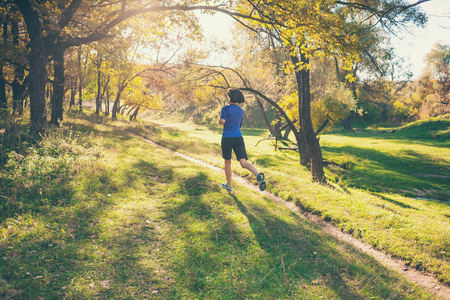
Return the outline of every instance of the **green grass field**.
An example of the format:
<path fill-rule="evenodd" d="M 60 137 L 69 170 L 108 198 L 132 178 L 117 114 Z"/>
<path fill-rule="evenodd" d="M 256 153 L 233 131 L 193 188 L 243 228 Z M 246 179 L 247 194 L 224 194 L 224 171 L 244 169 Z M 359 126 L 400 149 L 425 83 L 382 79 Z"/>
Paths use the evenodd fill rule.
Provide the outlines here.
<path fill-rule="evenodd" d="M 321 136 L 321 141 L 324 158 L 337 164 L 325 168 L 331 186 L 321 186 L 311 182 L 309 171 L 299 165 L 298 155 L 294 152 L 275 151 L 272 140 L 256 143 L 267 136 L 267 131 L 254 129 L 244 131 L 249 158 L 268 178 L 268 190 L 277 195 L 294 202 L 306 210 L 314 212 L 343 230 L 385 252 L 401 258 L 409 265 L 423 271 L 431 272 L 442 281 L 448 284 L 450 280 L 449 250 L 450 246 L 450 181 L 449 177 L 450 163 L 450 144 L 445 135 L 446 130 L 450 125 L 449 116 L 415 124 L 399 129 L 393 134 L 384 134 L 382 129 L 364 131 L 352 133 L 334 133 Z M 169 126 L 156 122 L 152 125 L 130 125 L 131 129 L 168 147 L 221 167 L 224 163 L 220 156 L 220 128 L 208 128 L 186 124 L 173 124 Z M 249 176 L 249 172 L 242 170 L 237 162 L 233 166 L 235 172 L 244 176 Z M 413 138 L 419 131 L 420 135 L 418 139 Z M 436 139 L 436 132 L 441 133 L 440 137 Z M 438 177 L 425 176 L 420 174 L 434 175 Z"/>
<path fill-rule="evenodd" d="M 130 126 L 120 122 L 109 125 L 100 125 L 83 118 L 66 120 L 62 128 L 53 132 L 36 148 L 30 148 L 26 156 L 12 155 L 0 178 L 1 211 L 0 222 L 0 298 L 13 299 L 250 299 L 433 299 L 432 295 L 405 280 L 402 276 L 382 266 L 373 259 L 323 233 L 320 229 L 277 204 L 242 186 L 236 185 L 236 195 L 230 196 L 218 187 L 224 176 L 177 157 L 121 130 Z M 348 215 L 353 211 L 350 200 L 362 207 L 360 193 L 384 202 L 379 196 L 372 196 L 362 191 L 342 192 L 310 183 L 306 171 L 296 167 L 291 173 L 292 181 L 282 174 L 288 166 L 277 163 L 296 159 L 287 154 L 266 153 L 265 146 L 251 153 L 271 178 L 270 189 L 284 196 L 295 192 L 294 201 L 303 201 L 301 205 L 311 207 L 315 196 L 320 196 L 324 205 L 332 207 L 336 200 L 329 197 L 339 195 L 341 206 L 349 206 Z M 142 124 L 133 127 L 176 148 L 195 152 L 206 160 L 220 162 L 214 137 L 218 132 L 205 136 L 206 129 L 193 130 L 194 135 L 205 139 L 204 143 L 195 142 L 182 131 L 157 128 Z M 433 211 L 438 202 L 422 202 L 413 205 L 416 209 Z M 409 209 L 387 200 L 386 207 Z M 448 208 L 441 202 L 441 214 Z M 379 215 L 379 220 L 386 221 L 387 216 Z M 297 189 L 287 192 L 294 184 Z"/>

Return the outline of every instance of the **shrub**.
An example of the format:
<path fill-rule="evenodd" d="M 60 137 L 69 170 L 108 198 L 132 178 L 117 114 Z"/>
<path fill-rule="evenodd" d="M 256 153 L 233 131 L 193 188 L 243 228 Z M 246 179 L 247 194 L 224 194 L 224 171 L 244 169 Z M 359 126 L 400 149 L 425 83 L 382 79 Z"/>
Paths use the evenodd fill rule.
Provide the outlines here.
<path fill-rule="evenodd" d="M 27 149 L 21 154 L 14 151 L 7 152 L 7 161 L 0 175 L 0 195 L 7 201 L 1 201 L 0 210 L 6 213 L 0 218 L 8 217 L 17 212 L 44 205 L 57 205 L 69 200 L 72 194 L 72 182 L 76 173 L 84 167 L 90 165 L 101 157 L 98 145 L 92 144 L 92 135 L 81 135 L 62 129 L 56 129 L 34 146 Z"/>

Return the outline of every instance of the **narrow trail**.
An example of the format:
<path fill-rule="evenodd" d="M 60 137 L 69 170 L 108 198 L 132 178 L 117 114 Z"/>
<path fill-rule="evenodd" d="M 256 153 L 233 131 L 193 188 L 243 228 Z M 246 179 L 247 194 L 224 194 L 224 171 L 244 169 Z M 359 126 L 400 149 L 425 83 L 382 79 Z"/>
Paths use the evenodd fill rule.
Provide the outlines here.
<path fill-rule="evenodd" d="M 233 173 L 233 179 L 248 188 L 263 195 L 268 198 L 288 208 L 299 216 L 319 226 L 324 231 L 339 240 L 351 245 L 362 252 L 376 259 L 379 263 L 396 271 L 404 276 L 409 280 L 415 283 L 419 286 L 426 289 L 440 299 L 450 300 L 450 287 L 442 284 L 433 277 L 425 273 L 419 271 L 406 265 L 402 260 L 394 258 L 368 245 L 348 234 L 343 232 L 329 223 L 326 222 L 319 217 L 302 209 L 293 203 L 276 196 L 268 191 L 261 192 L 256 184 L 238 175 Z M 208 168 L 217 172 L 224 173 L 223 169 L 173 150 L 157 143 L 139 134 L 126 130 L 125 131 L 139 137 L 152 144 L 187 160 Z"/>

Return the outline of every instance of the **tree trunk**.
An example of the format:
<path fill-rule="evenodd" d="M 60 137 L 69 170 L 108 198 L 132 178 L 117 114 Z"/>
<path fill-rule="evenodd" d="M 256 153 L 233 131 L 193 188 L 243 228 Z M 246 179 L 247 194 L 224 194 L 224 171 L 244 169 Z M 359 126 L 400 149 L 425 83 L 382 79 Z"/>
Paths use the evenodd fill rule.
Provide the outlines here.
<path fill-rule="evenodd" d="M 300 125 L 299 136 L 300 143 L 298 143 L 298 148 L 300 159 L 300 164 L 303 166 L 310 167 L 310 157 L 309 148 L 308 148 L 305 129 L 302 123 L 303 122 L 302 113 L 302 92 L 301 92 L 303 84 L 302 81 L 301 71 L 295 70 L 295 74 L 297 85 L 298 94 L 299 112 L 299 121 Z M 299 60 L 297 56 L 290 56 L 292 61 L 295 66 L 299 64 Z"/>
<path fill-rule="evenodd" d="M 16 66 L 14 70 L 14 78 L 11 84 L 12 89 L 13 93 L 13 111 L 19 115 L 23 115 L 23 109 L 24 101 L 26 90 L 26 85 L 27 85 L 25 77 L 25 72 L 24 67 L 20 66 Z M 19 42 L 19 29 L 18 24 L 15 20 L 11 20 L 11 28 L 12 40 L 14 45 L 18 46 Z"/>
<path fill-rule="evenodd" d="M 122 105 L 124 106 L 119 107 L 119 113 L 123 115 L 125 114 L 125 111 L 127 107 L 127 105 Z"/>
<path fill-rule="evenodd" d="M 134 110 L 133 114 L 130 115 L 130 121 L 135 121 L 137 117 L 140 107 L 139 106 Z"/>
<path fill-rule="evenodd" d="M 120 101 L 121 93 L 123 92 L 127 85 L 128 84 L 126 80 L 123 80 L 121 83 L 119 79 L 119 83 L 117 92 L 115 100 L 113 105 L 112 112 L 112 120 L 116 120 L 117 118 L 117 113 L 119 113 L 121 108 L 120 105 Z"/>
<path fill-rule="evenodd" d="M 82 90 L 83 88 L 81 82 L 80 83 L 80 84 L 78 88 L 78 92 L 79 96 L 78 101 L 79 110 L 82 111 Z M 81 74 L 80 76 L 80 82 L 81 80 Z"/>
<path fill-rule="evenodd" d="M 281 126 L 282 122 L 281 116 L 279 111 L 277 110 L 275 113 L 275 119 L 278 121 L 274 124 L 273 129 L 274 134 L 271 135 L 275 136 L 278 136 L 281 132 L 282 124 Z"/>
<path fill-rule="evenodd" d="M 264 122 L 269 131 L 271 135 L 271 136 L 275 136 L 275 132 L 274 132 L 273 128 L 270 123 L 265 112 L 265 109 L 263 105 L 258 96 L 255 96 L 255 98 L 259 107 L 260 107 Z"/>
<path fill-rule="evenodd" d="M 328 124 L 330 120 L 328 119 L 327 118 L 317 130 L 315 133 L 316 137 L 317 136 L 323 131 Z"/>
<path fill-rule="evenodd" d="M 95 114 L 98 115 L 100 114 L 101 108 L 101 73 L 100 68 L 101 62 L 100 60 L 97 64 L 97 88 L 96 105 L 96 109 Z"/>
<path fill-rule="evenodd" d="M 63 110 L 64 88 L 64 50 L 60 50 L 53 54 L 54 66 L 54 75 L 53 90 L 53 94 L 51 100 L 52 107 L 51 118 L 51 124 L 59 126 L 59 121 L 63 121 Z"/>
<path fill-rule="evenodd" d="M 307 144 L 307 143 L 305 127 L 300 124 L 299 136 L 300 142 L 298 149 L 300 157 L 300 164 L 303 166 L 307 166 L 305 167 L 310 168 L 310 160 L 311 162 L 309 148 Z M 301 107 L 301 103 L 299 103 L 300 108 Z M 301 102 L 301 100 L 298 101 Z"/>
<path fill-rule="evenodd" d="M 81 45 L 78 49 L 78 69 L 79 73 L 78 80 L 78 85 L 79 101 L 78 99 L 79 110 L 82 111 L 82 97 L 83 81 L 82 66 L 81 61 L 82 51 L 82 47 Z"/>
<path fill-rule="evenodd" d="M 334 55 L 334 60 L 335 64 L 336 74 L 339 81 L 343 81 L 343 79 L 341 79 L 341 77 L 339 67 L 339 62 L 337 57 L 335 56 Z"/>
<path fill-rule="evenodd" d="M 109 116 L 110 112 L 110 102 L 109 87 L 108 87 L 106 91 L 105 108 L 105 115 L 108 116 Z"/>
<path fill-rule="evenodd" d="M 71 88 L 70 90 L 70 94 L 69 109 L 69 111 L 72 106 L 75 106 L 75 102 L 76 88 Z"/>
<path fill-rule="evenodd" d="M 109 100 L 109 87 L 110 75 L 108 75 L 106 80 L 103 86 L 103 88 L 102 92 L 100 96 L 100 99 L 105 99 L 104 103 L 105 107 L 105 115 L 108 116 L 110 112 L 109 109 L 110 109 Z M 106 97 L 105 95 L 106 93 Z"/>
<path fill-rule="evenodd" d="M 17 113 L 19 115 L 23 115 L 24 101 L 26 94 L 27 82 L 28 80 L 24 78 L 24 69 L 21 67 L 16 67 L 15 72 L 15 76 L 13 81 L 11 84 L 13 95 L 13 111 Z"/>
<path fill-rule="evenodd" d="M 53 90 L 51 84 L 47 82 L 46 83 L 46 89 L 45 96 L 46 102 L 50 101 L 51 98 L 53 94 Z"/>
<path fill-rule="evenodd" d="M 5 109 L 7 109 L 7 105 L 6 88 L 6 81 L 4 77 L 3 70 L 3 65 L 0 61 L 0 109 L 2 114 Z M 7 23 L 5 20 L 3 23 L 3 41 L 6 45 L 7 35 Z"/>
<path fill-rule="evenodd" d="M 301 97 L 301 119 L 302 133 L 306 134 L 307 145 L 309 150 L 311 166 L 312 179 L 317 182 L 326 183 L 323 167 L 323 160 L 320 146 L 319 141 L 316 136 L 314 130 L 311 118 L 310 103 L 311 99 L 310 86 L 310 74 L 309 69 L 304 69 L 300 71 L 301 75 L 301 90 L 299 94 Z M 301 61 L 305 64 L 309 64 L 309 59 L 305 57 L 304 53 L 300 53 Z"/>
<path fill-rule="evenodd" d="M 2 112 L 7 109 L 7 105 L 6 88 L 6 82 L 4 78 L 3 71 L 3 65 L 0 64 L 0 109 Z"/>
<path fill-rule="evenodd" d="M 31 134 L 46 134 L 47 130 L 47 114 L 45 97 L 46 93 L 46 86 L 47 72 L 46 68 L 47 56 L 45 55 L 43 50 L 32 50 L 29 57 L 30 66 L 29 77 L 29 84 L 28 86 L 29 90 L 30 102 L 31 124 Z"/>
<path fill-rule="evenodd" d="M 47 134 L 47 114 L 45 96 L 45 91 L 47 76 L 46 64 L 48 56 L 45 50 L 43 38 L 43 32 L 39 16 L 34 10 L 29 1 L 19 0 L 14 0 L 22 15 L 26 25 L 30 41 L 29 68 L 29 78 L 28 87 L 30 99 L 30 110 L 31 118 L 30 131 L 32 135 Z"/>
<path fill-rule="evenodd" d="M 287 140 L 291 131 L 291 128 L 289 127 L 287 127 L 285 132 L 282 138 L 282 139 Z"/>
<path fill-rule="evenodd" d="M 120 89 L 117 93 L 115 100 L 113 104 L 112 111 L 112 120 L 116 120 L 117 118 L 117 113 L 119 112 L 120 108 L 120 96 L 121 92 Z"/>

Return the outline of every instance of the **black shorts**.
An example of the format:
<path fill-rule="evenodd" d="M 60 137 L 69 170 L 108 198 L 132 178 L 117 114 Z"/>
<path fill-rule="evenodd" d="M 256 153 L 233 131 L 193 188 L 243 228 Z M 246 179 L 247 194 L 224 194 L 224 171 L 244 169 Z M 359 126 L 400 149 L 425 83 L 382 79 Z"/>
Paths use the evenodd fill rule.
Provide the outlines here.
<path fill-rule="evenodd" d="M 225 160 L 231 160 L 232 152 L 232 148 L 237 158 L 237 160 L 239 160 L 243 158 L 247 159 L 247 155 L 245 147 L 245 145 L 243 137 L 222 137 L 221 148 L 222 146 L 222 155 Z"/>

